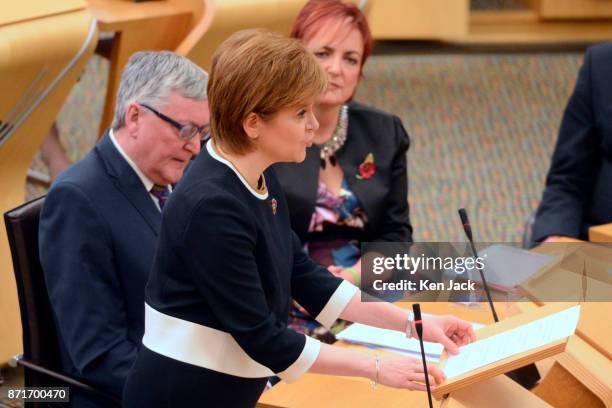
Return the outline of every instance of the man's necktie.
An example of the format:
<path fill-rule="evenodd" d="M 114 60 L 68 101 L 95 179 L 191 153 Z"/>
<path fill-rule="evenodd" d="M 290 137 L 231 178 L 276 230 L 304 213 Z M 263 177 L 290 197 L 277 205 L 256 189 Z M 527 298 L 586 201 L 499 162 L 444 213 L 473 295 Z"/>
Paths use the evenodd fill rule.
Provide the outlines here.
<path fill-rule="evenodd" d="M 163 186 L 157 185 L 155 184 L 151 189 L 151 193 L 158 201 L 160 209 L 163 209 L 166 201 L 168 198 L 169 194 L 169 190 L 167 186 Z"/>

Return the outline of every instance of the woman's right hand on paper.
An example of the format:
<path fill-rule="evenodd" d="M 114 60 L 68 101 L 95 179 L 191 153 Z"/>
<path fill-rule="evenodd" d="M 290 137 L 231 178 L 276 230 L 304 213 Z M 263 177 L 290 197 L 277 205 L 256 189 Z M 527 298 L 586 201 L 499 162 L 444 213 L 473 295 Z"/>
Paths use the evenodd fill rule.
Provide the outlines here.
<path fill-rule="evenodd" d="M 378 377 L 378 383 L 395 388 L 405 388 L 411 390 L 426 391 L 424 370 L 421 360 L 407 357 L 400 358 L 381 358 L 380 363 Z M 428 370 L 430 386 L 433 388 L 445 380 L 445 376 L 441 369 L 432 364 L 428 366 Z"/>

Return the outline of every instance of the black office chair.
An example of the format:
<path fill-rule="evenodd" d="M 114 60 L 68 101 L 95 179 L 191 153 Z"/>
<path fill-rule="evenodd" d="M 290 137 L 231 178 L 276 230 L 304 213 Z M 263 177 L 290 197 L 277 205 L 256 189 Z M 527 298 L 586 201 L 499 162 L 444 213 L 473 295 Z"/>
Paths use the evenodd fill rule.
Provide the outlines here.
<path fill-rule="evenodd" d="M 4 213 L 4 219 L 11 251 L 20 307 L 23 336 L 24 354 L 13 357 L 12 366 L 20 365 L 24 367 L 26 387 L 76 387 L 108 400 L 110 406 L 120 406 L 120 399 L 62 373 L 61 367 L 59 343 L 42 268 L 39 257 L 38 232 L 40 214 L 44 200 L 44 196 Z M 38 403 L 26 406 L 42 407 L 47 405 Z M 57 403 L 49 406 L 58 407 Z"/>

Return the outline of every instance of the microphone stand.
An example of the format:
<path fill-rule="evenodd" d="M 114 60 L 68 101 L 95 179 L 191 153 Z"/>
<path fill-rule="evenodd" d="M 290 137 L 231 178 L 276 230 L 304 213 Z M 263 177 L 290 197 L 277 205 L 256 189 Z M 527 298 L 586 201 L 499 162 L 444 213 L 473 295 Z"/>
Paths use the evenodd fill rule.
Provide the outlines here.
<path fill-rule="evenodd" d="M 431 391 L 429 380 L 426 360 L 422 335 L 423 334 L 423 330 L 421 314 L 420 305 L 418 304 L 413 304 L 414 322 L 420 345 L 423 366 L 424 370 L 425 380 L 428 398 L 429 406 L 431 408 L 433 408 L 433 405 Z"/>
<path fill-rule="evenodd" d="M 458 210 L 463 225 L 464 231 L 469 241 L 474 258 L 478 258 L 478 254 L 473 241 L 472 233 L 467 214 L 466 210 L 462 208 Z M 498 316 L 495 309 L 490 292 L 489 287 L 484 276 L 483 269 L 479 269 L 481 279 L 489 304 L 495 322 L 499 322 Z"/>
<path fill-rule="evenodd" d="M 527 389 L 532 389 L 541 378 L 536 366 L 533 363 L 506 373 L 507 376 L 522 386 Z M 478 254 L 473 241 L 471 226 L 465 209 L 461 207 L 458 211 L 463 227 L 465 233 L 468 239 L 474 258 L 478 258 Z M 499 321 L 498 316 L 494 307 L 491 296 L 488 284 L 486 282 L 483 270 L 479 270 L 482 282 L 495 323 Z"/>

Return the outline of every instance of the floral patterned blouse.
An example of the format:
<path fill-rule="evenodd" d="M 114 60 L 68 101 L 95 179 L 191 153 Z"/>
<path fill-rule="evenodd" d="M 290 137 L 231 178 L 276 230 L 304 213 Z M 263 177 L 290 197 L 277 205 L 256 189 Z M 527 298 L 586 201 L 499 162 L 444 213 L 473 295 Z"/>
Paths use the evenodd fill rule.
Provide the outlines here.
<path fill-rule="evenodd" d="M 332 226 L 341 226 L 363 230 L 367 223 L 367 217 L 358 199 L 350 189 L 346 179 L 343 179 L 340 190 L 338 195 L 329 190 L 323 182 L 319 181 L 314 210 L 309 227 L 309 233 L 325 233 L 326 229 Z M 358 242 L 347 239 L 325 239 L 310 242 L 305 246 L 310 256 L 324 266 L 334 265 L 347 267 L 353 265 L 359 258 Z"/>
<path fill-rule="evenodd" d="M 319 181 L 315 205 L 308 232 L 325 234 L 327 228 L 331 226 L 342 226 L 363 230 L 367 223 L 367 217 L 358 199 L 350 189 L 346 180 L 344 178 L 338 195 L 331 192 L 323 182 Z M 346 267 L 354 265 L 360 257 L 359 242 L 347 239 L 314 240 L 306 244 L 306 249 L 311 257 L 323 266 L 336 265 Z M 345 322 L 341 321 L 335 325 L 330 332 L 320 325 L 302 308 L 295 303 L 290 313 L 288 326 L 295 330 L 316 338 L 327 343 L 332 343 L 336 340 L 334 335 L 345 327 Z"/>

